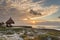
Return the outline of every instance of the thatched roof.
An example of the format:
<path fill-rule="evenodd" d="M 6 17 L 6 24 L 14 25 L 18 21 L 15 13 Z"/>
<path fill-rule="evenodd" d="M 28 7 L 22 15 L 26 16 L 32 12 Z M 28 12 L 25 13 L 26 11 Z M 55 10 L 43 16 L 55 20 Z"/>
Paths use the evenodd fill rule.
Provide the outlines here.
<path fill-rule="evenodd" d="M 9 20 L 6 21 L 6 24 L 14 24 L 14 22 L 10 16 Z"/>

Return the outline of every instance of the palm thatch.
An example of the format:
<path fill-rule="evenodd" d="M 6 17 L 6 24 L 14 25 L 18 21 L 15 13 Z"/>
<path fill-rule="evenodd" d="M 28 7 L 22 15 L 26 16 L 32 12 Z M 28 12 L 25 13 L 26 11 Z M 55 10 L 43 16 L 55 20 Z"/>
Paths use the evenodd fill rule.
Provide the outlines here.
<path fill-rule="evenodd" d="M 6 21 L 6 24 L 14 24 L 14 22 L 10 16 L 10 19 Z"/>

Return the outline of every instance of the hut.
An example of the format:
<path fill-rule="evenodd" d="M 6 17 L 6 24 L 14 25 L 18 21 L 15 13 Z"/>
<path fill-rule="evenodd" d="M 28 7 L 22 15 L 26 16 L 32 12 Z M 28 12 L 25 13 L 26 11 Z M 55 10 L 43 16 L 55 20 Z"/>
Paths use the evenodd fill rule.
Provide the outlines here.
<path fill-rule="evenodd" d="M 15 23 L 10 16 L 9 20 L 6 21 L 6 27 L 12 27 L 11 23 L 12 24 L 16 24 Z"/>

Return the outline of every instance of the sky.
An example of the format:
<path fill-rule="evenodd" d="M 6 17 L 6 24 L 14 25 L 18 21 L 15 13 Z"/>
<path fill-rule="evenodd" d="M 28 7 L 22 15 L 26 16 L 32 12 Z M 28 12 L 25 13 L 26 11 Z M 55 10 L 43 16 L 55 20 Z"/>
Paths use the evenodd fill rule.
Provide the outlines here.
<path fill-rule="evenodd" d="M 26 22 L 27 22 L 27 26 L 29 22 L 29 20 L 36 20 L 40 22 L 41 21 L 47 20 L 47 21 L 56 21 L 56 20 L 60 22 L 59 20 L 60 20 L 58 17 L 60 16 L 60 0 L 0 0 L 0 22 L 6 22 L 10 17 L 16 22 L 16 26 L 17 24 L 24 24 L 25 25 Z M 33 10 L 33 12 L 31 13 L 30 10 Z M 38 15 L 38 13 L 40 14 L 41 13 L 41 15 Z M 37 13 L 36 15 L 33 14 Z M 25 21 L 25 20 L 28 20 L 28 21 Z M 35 12 L 33 13 L 33 12 Z M 57 19 L 55 20 L 55 19 Z"/>

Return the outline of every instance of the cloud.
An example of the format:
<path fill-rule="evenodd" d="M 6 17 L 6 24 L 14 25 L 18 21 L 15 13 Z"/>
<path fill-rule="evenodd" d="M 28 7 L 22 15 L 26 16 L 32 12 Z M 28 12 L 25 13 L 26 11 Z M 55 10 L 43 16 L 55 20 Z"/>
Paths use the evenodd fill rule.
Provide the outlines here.
<path fill-rule="evenodd" d="M 38 17 L 31 18 L 33 19 L 37 19 L 48 16 L 58 11 L 59 6 L 55 5 L 52 5 L 49 7 L 42 8 L 42 11 L 40 12 L 40 9 L 39 11 L 41 14 L 42 12 L 42 16 Z"/>
<path fill-rule="evenodd" d="M 30 9 L 38 10 L 41 9 L 40 4 L 37 3 L 42 2 L 42 1 L 36 2 L 34 3 L 34 2 L 32 2 L 32 0 L 7 0 L 6 2 L 7 2 L 7 6 L 8 6 L 8 13 L 10 11 L 11 14 L 11 11 L 10 10 L 11 8 L 15 8 L 17 10 L 21 12 L 17 12 L 18 14 L 17 15 L 20 15 L 19 17 L 21 17 L 21 14 L 23 16 L 23 12 L 25 14 L 24 17 L 33 16 L 33 15 L 30 14 L 29 11 Z M 13 11 L 14 12 L 14 11 Z M 16 12 L 16 11 L 15 11 Z M 35 17 L 35 16 L 34 16 Z"/>
<path fill-rule="evenodd" d="M 22 15 L 23 12 L 27 17 L 27 15 L 31 17 L 34 17 L 35 19 L 38 18 L 42 17 L 43 15 L 44 17 L 48 15 L 50 15 L 56 12 L 57 12 L 58 8 L 58 6 L 56 5 L 52 5 L 49 7 L 42 8 L 44 7 L 42 7 L 43 3 L 41 3 L 45 1 L 43 0 L 38 1 L 40 2 L 36 1 L 38 2 L 34 2 L 31 0 L 13 0 L 15 1 L 11 0 L 8 0 L 7 3 L 9 4 L 10 2 L 10 7 L 13 8 L 15 8 L 21 12 L 22 13 L 18 13 Z M 34 9 L 33 10 L 38 12 L 43 14 L 42 15 L 42 16 L 39 16 L 37 17 L 35 14 L 35 16 L 30 14 L 29 11 L 30 9 Z M 39 3 L 40 3 L 40 4 L 39 5 Z"/>
<path fill-rule="evenodd" d="M 1 7 L 4 9 L 0 9 L 3 11 L 2 14 L 6 15 L 4 16 L 6 17 L 10 16 L 9 17 L 11 16 L 17 20 L 18 22 L 18 20 L 21 21 L 21 19 L 28 18 L 28 17 L 32 19 L 38 19 L 44 17 L 45 17 L 54 13 L 58 11 L 59 6 L 55 5 L 51 5 L 50 7 L 42 7 L 43 3 L 44 5 L 45 0 L 42 0 L 34 2 L 31 0 L 6 0 L 5 3 L 6 1 L 6 6 Z M 29 10 L 31 10 L 32 9 L 37 12 L 42 13 L 42 16 L 36 16 L 35 14 L 35 16 L 31 14 L 30 14 Z M 7 14 L 8 16 L 6 16 Z M 0 4 L 0 6 L 1 6 L 1 5 Z M 1 14 L 1 13 L 0 13 L 0 14 Z"/>

